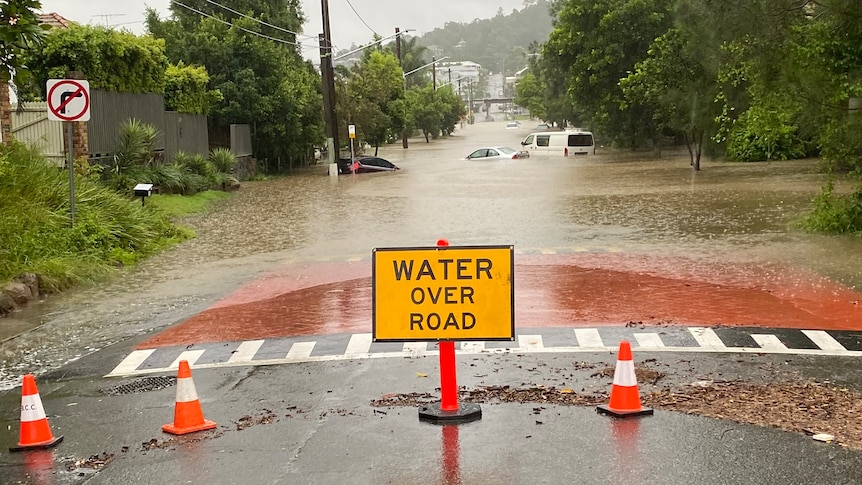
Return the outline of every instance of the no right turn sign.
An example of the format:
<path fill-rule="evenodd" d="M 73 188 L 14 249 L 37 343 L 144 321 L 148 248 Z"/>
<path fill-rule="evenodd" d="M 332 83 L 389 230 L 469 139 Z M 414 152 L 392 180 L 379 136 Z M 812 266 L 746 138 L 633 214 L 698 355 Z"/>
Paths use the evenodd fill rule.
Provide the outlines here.
<path fill-rule="evenodd" d="M 48 119 L 58 121 L 88 121 L 90 117 L 90 97 L 88 81 L 69 79 L 52 79 L 47 81 L 47 91 Z"/>

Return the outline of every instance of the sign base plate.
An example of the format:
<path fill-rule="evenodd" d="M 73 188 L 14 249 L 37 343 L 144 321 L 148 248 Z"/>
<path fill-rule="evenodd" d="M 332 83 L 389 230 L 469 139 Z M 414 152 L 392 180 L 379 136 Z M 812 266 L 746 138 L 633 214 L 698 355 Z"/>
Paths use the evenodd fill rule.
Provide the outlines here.
<path fill-rule="evenodd" d="M 435 424 L 457 424 L 470 422 L 480 420 L 482 414 L 480 405 L 475 403 L 460 403 L 458 410 L 452 411 L 445 411 L 440 408 L 441 403 L 434 403 L 427 406 L 420 407 L 418 412 L 420 421 L 429 422 Z"/>

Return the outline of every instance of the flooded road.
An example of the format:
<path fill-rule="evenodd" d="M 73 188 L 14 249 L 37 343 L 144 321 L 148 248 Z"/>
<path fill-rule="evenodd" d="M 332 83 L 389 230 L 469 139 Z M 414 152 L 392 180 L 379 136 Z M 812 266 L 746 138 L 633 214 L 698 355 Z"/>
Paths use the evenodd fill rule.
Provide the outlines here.
<path fill-rule="evenodd" d="M 516 147 L 533 125 L 525 122 L 520 130 L 506 130 L 504 121 L 466 126 L 450 138 L 425 143 L 415 138 L 407 151 L 398 144 L 382 148 L 380 154 L 402 168 L 399 172 L 329 177 L 322 165 L 285 178 L 245 183 L 240 191 L 211 213 L 184 221 L 198 232 L 197 238 L 119 273 L 108 283 L 55 296 L 0 323 L 0 341 L 27 328 L 36 329 L 0 343 L 0 390 L 17 384 L 20 375 L 50 369 L 117 342 L 146 335 L 202 311 L 238 288 L 274 275 L 292 280 L 287 290 L 360 277 L 374 247 L 429 246 L 444 236 L 454 245 L 513 244 L 517 259 L 539 258 L 544 254 L 563 254 L 584 270 L 621 273 L 697 282 L 699 288 L 709 284 L 756 288 L 770 283 L 786 292 L 832 292 L 837 284 L 856 291 L 862 290 L 862 239 L 806 234 L 793 228 L 793 222 L 806 212 L 824 182 L 813 160 L 751 165 L 704 161 L 702 173 L 692 172 L 686 153 L 679 152 L 656 159 L 650 154 L 615 153 L 600 148 L 596 156 L 565 158 L 561 156 L 486 162 L 462 160 L 473 149 L 490 144 Z M 337 274 L 322 276 L 292 269 L 341 261 Z M 247 299 L 263 298 L 270 289 L 245 286 Z"/>

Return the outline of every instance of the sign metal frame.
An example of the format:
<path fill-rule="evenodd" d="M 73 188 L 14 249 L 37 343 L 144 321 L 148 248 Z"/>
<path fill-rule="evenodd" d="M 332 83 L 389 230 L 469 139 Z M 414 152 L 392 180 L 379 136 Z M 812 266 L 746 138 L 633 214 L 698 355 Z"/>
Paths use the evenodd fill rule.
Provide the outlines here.
<path fill-rule="evenodd" d="M 437 342 L 460 341 L 514 341 L 515 337 L 514 262 L 514 245 L 492 245 L 484 246 L 474 245 L 468 246 L 377 248 L 372 249 L 372 338 L 374 342 Z M 391 327 L 391 324 L 381 324 L 378 320 L 383 312 L 378 306 L 379 297 L 389 295 L 381 295 L 378 280 L 378 255 L 387 254 L 398 252 L 405 253 L 427 252 L 430 257 L 448 252 L 473 253 L 480 257 L 490 251 L 497 253 L 504 250 L 507 265 L 508 279 L 500 283 L 500 287 L 507 286 L 501 312 L 508 310 L 508 325 L 506 329 L 507 335 L 503 336 L 498 335 L 494 336 L 480 335 L 469 337 L 411 337 L 407 335 L 391 336 L 378 336 L 381 327 Z M 443 285 L 452 280 L 442 280 Z M 504 324 L 494 326 L 499 330 Z M 382 333 L 392 334 L 391 329 Z M 502 318 L 506 318 L 506 313 L 501 313 Z M 439 284 L 440 280 L 434 283 Z"/>
<path fill-rule="evenodd" d="M 90 99 L 89 84 L 87 80 L 65 79 L 49 79 L 46 84 L 47 94 L 46 98 L 48 109 L 48 119 L 56 121 L 89 121 L 90 117 Z M 74 101 L 78 97 L 83 97 L 83 109 L 75 114 L 67 115 L 60 112 L 67 107 L 66 106 Z M 74 94 L 63 99 L 62 97 L 58 100 L 59 104 L 55 104 L 54 96 L 56 89 L 71 85 L 71 89 L 64 92 L 73 92 Z"/>

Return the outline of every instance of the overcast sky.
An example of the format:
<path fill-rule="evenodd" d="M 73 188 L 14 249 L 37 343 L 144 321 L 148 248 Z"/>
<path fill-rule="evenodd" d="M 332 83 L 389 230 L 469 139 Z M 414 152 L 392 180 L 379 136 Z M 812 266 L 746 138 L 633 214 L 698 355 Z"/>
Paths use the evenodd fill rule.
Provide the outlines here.
<path fill-rule="evenodd" d="M 424 1 L 394 0 L 348 0 L 328 0 L 333 41 L 337 48 L 343 49 L 369 42 L 373 35 L 372 29 L 384 37 L 392 35 L 396 26 L 402 30 L 415 29 L 420 34 L 442 26 L 448 21 L 468 23 L 477 18 L 489 18 L 494 16 L 500 6 L 507 15 L 514 9 L 523 9 L 523 0 L 438 0 Z M 156 9 L 163 18 L 168 16 L 170 0 L 42 0 L 42 12 L 55 12 L 71 20 L 84 24 L 116 25 L 121 28 L 126 28 L 137 34 L 144 33 L 144 11 L 147 5 Z M 302 0 L 303 9 L 308 20 L 302 32 L 315 40 L 304 39 L 309 45 L 302 53 L 307 58 L 319 57 L 315 46 L 317 34 L 322 32 L 321 0 Z M 230 8 L 231 0 L 212 0 Z"/>

